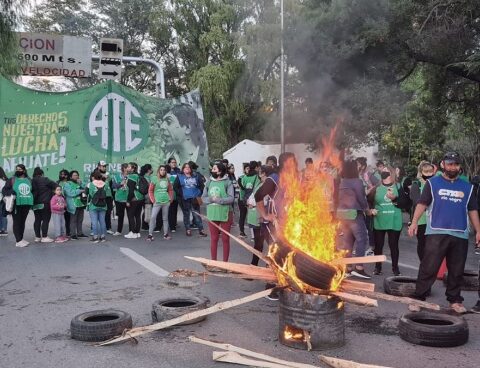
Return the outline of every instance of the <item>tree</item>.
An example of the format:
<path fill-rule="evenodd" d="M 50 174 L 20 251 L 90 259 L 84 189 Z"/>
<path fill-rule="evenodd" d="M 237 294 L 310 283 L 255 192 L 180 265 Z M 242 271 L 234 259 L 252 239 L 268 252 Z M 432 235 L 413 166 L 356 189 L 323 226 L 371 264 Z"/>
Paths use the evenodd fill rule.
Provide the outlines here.
<path fill-rule="evenodd" d="M 20 1 L 10 0 L 2 0 L 0 3 L 0 48 L 2 51 L 0 54 L 0 75 L 7 77 L 19 75 L 20 69 L 20 64 L 18 60 L 18 41 L 14 32 L 20 17 L 24 8 L 24 3 Z"/>

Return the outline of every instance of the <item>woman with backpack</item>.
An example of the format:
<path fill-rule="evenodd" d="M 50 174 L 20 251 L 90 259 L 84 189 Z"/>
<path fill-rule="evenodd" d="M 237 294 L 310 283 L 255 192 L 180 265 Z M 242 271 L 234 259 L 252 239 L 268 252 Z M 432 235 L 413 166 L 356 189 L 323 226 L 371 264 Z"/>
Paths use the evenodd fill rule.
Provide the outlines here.
<path fill-rule="evenodd" d="M 211 260 L 217 260 L 217 251 L 219 236 L 221 235 L 223 247 L 223 261 L 228 263 L 230 248 L 229 236 L 222 231 L 220 235 L 218 230 L 213 224 L 220 226 L 225 231 L 230 232 L 231 226 L 233 222 L 233 214 L 232 203 L 234 203 L 235 195 L 234 187 L 227 173 L 227 167 L 222 163 L 217 163 L 212 167 L 210 180 L 205 187 L 202 199 L 207 206 L 207 216 L 209 220 L 208 224 L 211 236 Z"/>
<path fill-rule="evenodd" d="M 49 237 L 48 236 L 48 230 L 51 217 L 50 201 L 54 194 L 54 191 L 58 184 L 44 176 L 44 172 L 40 167 L 36 167 L 33 172 L 32 186 L 35 188 L 34 203 L 33 208 L 35 220 L 34 222 L 35 242 L 50 243 L 55 240 Z"/>
<path fill-rule="evenodd" d="M 7 228 L 8 222 L 7 217 L 7 213 L 5 209 L 5 204 L 3 200 L 3 194 L 2 192 L 5 185 L 8 179 L 2 167 L 0 167 L 0 236 L 4 236 L 3 237 L 8 235 Z"/>
<path fill-rule="evenodd" d="M 106 242 L 106 223 L 105 218 L 107 207 L 105 181 L 102 180 L 102 174 L 98 170 L 93 172 L 92 181 L 86 186 L 85 193 L 87 196 L 87 210 L 89 211 L 93 233 L 91 240 L 92 243 Z"/>
<path fill-rule="evenodd" d="M 153 206 L 149 227 L 149 234 L 146 240 L 149 241 L 153 241 L 153 232 L 157 223 L 157 217 L 160 212 L 162 213 L 164 240 L 170 240 L 171 238 L 169 234 L 169 207 L 173 199 L 173 187 L 170 181 L 169 175 L 167 173 L 167 165 L 160 165 L 157 171 L 157 175 L 152 177 L 150 183 L 148 196 Z"/>
<path fill-rule="evenodd" d="M 128 165 L 127 183 L 126 183 L 128 190 L 127 203 L 126 201 L 127 214 L 129 226 L 129 233 L 123 237 L 130 239 L 140 238 L 141 220 L 141 215 L 142 209 L 144 202 L 144 195 L 139 190 L 139 186 L 140 178 L 138 174 L 138 165 L 131 161 Z M 148 186 L 147 189 L 148 192 Z"/>
<path fill-rule="evenodd" d="M 13 226 L 13 231 L 16 241 L 16 247 L 24 247 L 28 246 L 29 242 L 23 239 L 26 221 L 29 212 L 34 202 L 34 191 L 32 181 L 28 176 L 26 168 L 23 164 L 18 164 L 15 169 L 15 175 L 9 179 L 7 181 L 3 189 L 3 196 L 15 196 L 14 202 L 14 206 L 12 214 Z"/>
<path fill-rule="evenodd" d="M 83 225 L 84 213 L 87 203 L 87 199 L 82 181 L 80 179 L 79 172 L 75 170 L 72 170 L 69 175 L 69 179 L 63 188 L 63 190 L 67 204 L 67 210 L 70 214 L 70 229 L 71 239 L 76 240 L 80 238 L 86 238 L 87 236 L 83 234 Z"/>

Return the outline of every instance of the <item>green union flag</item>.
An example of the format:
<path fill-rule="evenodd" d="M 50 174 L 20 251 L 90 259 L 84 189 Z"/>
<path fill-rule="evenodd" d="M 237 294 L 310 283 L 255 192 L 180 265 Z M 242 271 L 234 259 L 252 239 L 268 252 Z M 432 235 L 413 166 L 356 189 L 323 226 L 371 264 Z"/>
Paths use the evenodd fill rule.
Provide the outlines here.
<path fill-rule="evenodd" d="M 0 164 L 8 174 L 14 171 L 16 165 L 22 163 L 29 169 L 41 167 L 49 177 L 56 178 L 60 169 L 77 170 L 87 177 L 101 159 L 108 162 L 110 171 L 119 171 L 123 162 L 135 162 L 140 165 L 151 163 L 154 169 L 171 157 L 175 157 L 180 164 L 190 161 L 196 162 L 202 171 L 208 170 L 208 151 L 199 91 L 195 90 L 179 98 L 173 99 L 162 99 L 146 96 L 134 90 L 111 81 L 78 91 L 59 93 L 41 92 L 28 89 L 2 78 L 0 82 Z"/>

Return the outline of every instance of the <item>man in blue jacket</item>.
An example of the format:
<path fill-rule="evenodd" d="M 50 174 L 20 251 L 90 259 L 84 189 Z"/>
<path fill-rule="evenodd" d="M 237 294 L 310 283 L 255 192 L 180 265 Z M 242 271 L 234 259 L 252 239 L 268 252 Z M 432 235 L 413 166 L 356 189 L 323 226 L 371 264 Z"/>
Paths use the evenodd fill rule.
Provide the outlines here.
<path fill-rule="evenodd" d="M 415 297 L 421 300 L 425 299 L 436 278 L 437 273 L 444 258 L 446 258 L 448 273 L 446 293 L 451 309 L 458 313 L 465 313 L 466 310 L 462 303 L 461 289 L 464 269 L 468 251 L 469 221 L 476 233 L 476 244 L 480 243 L 480 224 L 477 204 L 472 185 L 459 178 L 461 166 L 460 155 L 455 152 L 448 152 L 441 161 L 442 175 L 428 179 L 423 190 L 415 210 L 411 225 L 408 232 L 410 236 L 416 235 L 418 225 L 418 221 L 423 212 L 427 209 L 427 222 L 425 252 L 420 265 L 416 286 Z M 410 310 L 418 310 L 418 308 L 411 306 Z"/>

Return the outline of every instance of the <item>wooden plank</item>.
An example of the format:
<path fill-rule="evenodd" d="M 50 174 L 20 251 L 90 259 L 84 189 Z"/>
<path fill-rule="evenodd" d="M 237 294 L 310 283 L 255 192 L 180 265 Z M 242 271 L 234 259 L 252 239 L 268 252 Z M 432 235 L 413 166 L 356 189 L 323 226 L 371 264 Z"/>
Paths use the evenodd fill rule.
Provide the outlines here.
<path fill-rule="evenodd" d="M 348 302 L 364 306 L 371 306 L 378 307 L 378 303 L 377 300 L 373 299 L 363 296 L 361 296 L 344 292 L 340 292 L 336 291 L 338 292 L 330 292 L 331 295 L 335 295 L 339 297 L 345 301 Z"/>
<path fill-rule="evenodd" d="M 219 349 L 225 350 L 230 352 L 234 352 L 250 357 L 274 363 L 286 365 L 289 367 L 298 368 L 318 368 L 312 365 L 282 360 L 265 354 L 259 353 L 229 344 L 216 342 L 199 338 L 194 336 L 189 336 L 189 340 L 193 342 L 212 347 Z"/>
<path fill-rule="evenodd" d="M 187 259 L 207 265 L 230 271 L 239 273 L 243 274 L 264 275 L 270 277 L 275 277 L 274 272 L 268 268 L 251 265 L 220 261 L 212 260 L 200 257 L 183 256 Z"/>
<path fill-rule="evenodd" d="M 341 284 L 341 289 L 345 291 L 351 291 L 355 290 L 368 291 L 373 292 L 375 289 L 375 284 L 371 283 L 364 282 L 347 279 L 344 279 Z"/>
<path fill-rule="evenodd" d="M 271 260 L 262 253 L 258 251 L 251 245 L 247 243 L 241 239 L 235 236 L 229 232 L 223 229 L 219 226 L 213 222 L 211 221 L 205 216 L 197 212 L 193 211 L 203 219 L 207 221 L 219 230 L 226 234 L 247 250 L 255 255 L 260 259 L 267 264 L 271 265 Z"/>
<path fill-rule="evenodd" d="M 247 366 L 253 367 L 268 368 L 292 368 L 292 365 L 285 365 L 266 361 L 262 361 L 245 357 L 235 352 L 217 352 L 213 351 L 213 361 L 232 363 Z"/>
<path fill-rule="evenodd" d="M 352 264 L 371 263 L 382 262 L 386 261 L 386 256 L 384 255 L 378 255 L 374 256 L 355 257 L 345 258 L 341 258 L 332 260 L 331 264 L 341 264 L 345 265 Z"/>
<path fill-rule="evenodd" d="M 155 324 L 134 328 L 127 330 L 123 335 L 98 344 L 96 345 L 99 346 L 110 345 L 119 342 L 125 341 L 138 336 L 170 327 L 186 321 L 192 320 L 200 317 L 212 314 L 219 311 L 224 310 L 240 305 L 265 297 L 271 293 L 271 289 L 267 289 L 249 296 L 219 303 L 211 307 L 201 310 L 195 311 L 167 321 L 163 321 Z"/>
<path fill-rule="evenodd" d="M 229 273 L 207 272 L 206 271 L 205 275 L 217 277 L 228 278 L 242 279 L 259 280 L 267 282 L 275 283 L 278 281 L 277 280 L 276 276 L 272 275 L 273 276 L 259 275 L 247 274 Z"/>
<path fill-rule="evenodd" d="M 320 355 L 320 360 L 324 363 L 328 364 L 330 367 L 337 368 L 391 368 L 389 367 L 359 363 L 349 360 L 347 360 L 331 357 Z"/>
<path fill-rule="evenodd" d="M 440 305 L 419 300 L 408 297 L 403 297 L 397 296 L 376 292 L 359 291 L 354 293 L 365 296 L 384 300 L 388 301 L 397 302 L 404 304 L 411 305 L 417 305 L 423 308 L 434 310 L 441 310 Z"/>

